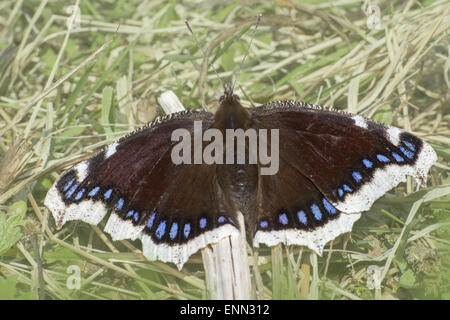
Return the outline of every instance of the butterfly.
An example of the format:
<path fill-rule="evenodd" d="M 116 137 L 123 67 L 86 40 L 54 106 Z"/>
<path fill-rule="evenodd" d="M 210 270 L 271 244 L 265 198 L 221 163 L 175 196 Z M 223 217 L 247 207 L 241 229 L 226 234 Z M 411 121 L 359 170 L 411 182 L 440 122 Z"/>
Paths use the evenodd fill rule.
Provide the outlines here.
<path fill-rule="evenodd" d="M 262 244 L 272 246 L 279 243 L 303 245 L 320 254 L 326 243 L 340 235 L 350 231 L 363 212 L 369 210 L 374 201 L 411 175 L 421 184 L 425 186 L 427 173 L 437 157 L 431 146 L 412 134 L 361 116 L 298 101 L 274 101 L 257 107 L 245 109 L 230 84 L 226 84 L 215 114 L 204 111 L 185 111 L 164 116 L 114 142 L 91 158 L 76 165 L 61 176 L 48 192 L 44 203 L 52 213 L 58 228 L 68 221 L 79 220 L 96 225 L 111 211 L 105 229 L 114 240 L 129 239 L 141 239 L 145 258 L 175 263 L 180 269 L 193 253 L 206 246 L 246 228 L 256 247 Z M 226 135 L 227 130 L 278 130 L 278 169 L 275 174 L 261 174 L 265 166 L 259 160 L 255 163 L 174 163 L 173 150 L 180 143 L 172 138 L 173 131 L 184 129 L 186 140 L 195 145 L 195 133 L 203 135 L 209 130 Z M 220 159 L 228 148 L 224 138 L 225 147 L 214 150 Z M 238 224 L 237 211 L 242 212 L 246 226 Z M 202 124 L 201 129 L 195 128 L 198 121 Z M 248 155 L 250 150 L 247 146 L 243 151 Z M 234 161 L 239 154 L 235 148 Z"/>

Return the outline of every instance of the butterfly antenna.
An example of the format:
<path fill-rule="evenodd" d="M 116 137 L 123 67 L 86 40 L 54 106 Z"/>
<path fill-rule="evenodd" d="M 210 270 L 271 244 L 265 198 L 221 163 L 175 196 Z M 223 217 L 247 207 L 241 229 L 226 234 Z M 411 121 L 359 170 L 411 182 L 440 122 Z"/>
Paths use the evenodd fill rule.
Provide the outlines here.
<path fill-rule="evenodd" d="M 203 55 L 203 57 L 206 57 L 205 51 L 203 49 L 198 40 L 189 23 L 188 20 L 185 20 L 185 23 L 188 29 L 192 35 L 195 41 L 197 46 L 201 51 Z M 222 86 L 223 88 L 223 84 L 222 80 L 219 75 L 216 69 L 212 63 L 211 65 L 216 75 Z"/>
<path fill-rule="evenodd" d="M 232 86 L 232 89 L 233 91 L 236 83 L 236 81 L 242 69 L 243 64 L 247 56 L 248 56 L 249 50 L 255 37 L 256 31 L 260 23 L 262 14 L 259 14 L 257 17 L 257 21 L 255 25 L 251 39 L 248 46 L 245 54 L 240 64 L 239 68 Z"/>

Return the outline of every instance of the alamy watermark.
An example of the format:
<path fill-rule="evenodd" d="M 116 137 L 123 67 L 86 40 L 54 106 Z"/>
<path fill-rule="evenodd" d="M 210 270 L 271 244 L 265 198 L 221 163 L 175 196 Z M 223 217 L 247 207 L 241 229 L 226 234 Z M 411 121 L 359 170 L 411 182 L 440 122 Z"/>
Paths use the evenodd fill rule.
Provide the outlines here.
<path fill-rule="evenodd" d="M 367 17 L 366 24 L 368 29 L 373 30 L 380 30 L 382 29 L 381 22 L 381 11 L 379 6 L 374 4 L 372 4 L 370 0 L 365 0 L 363 3 L 361 8 Z"/>
<path fill-rule="evenodd" d="M 66 272 L 71 275 L 67 277 L 66 286 L 68 289 L 73 290 L 79 290 L 81 287 L 81 271 L 79 266 L 75 265 L 71 265 L 67 268 Z"/>
<path fill-rule="evenodd" d="M 212 128 L 207 129 L 203 132 L 202 125 L 202 121 L 194 121 L 193 138 L 189 130 L 182 128 L 177 129 L 172 132 L 171 140 L 178 143 L 173 146 L 171 153 L 172 162 L 177 165 L 183 164 L 261 164 L 260 175 L 274 175 L 278 172 L 279 166 L 279 129 L 261 129 L 257 130 L 252 128 L 246 130 L 240 129 L 225 129 L 225 140 L 220 129 Z M 203 149 L 203 142 L 209 142 Z M 270 141 L 268 141 L 269 135 L 270 130 Z M 268 150 L 270 146 L 270 155 Z"/>

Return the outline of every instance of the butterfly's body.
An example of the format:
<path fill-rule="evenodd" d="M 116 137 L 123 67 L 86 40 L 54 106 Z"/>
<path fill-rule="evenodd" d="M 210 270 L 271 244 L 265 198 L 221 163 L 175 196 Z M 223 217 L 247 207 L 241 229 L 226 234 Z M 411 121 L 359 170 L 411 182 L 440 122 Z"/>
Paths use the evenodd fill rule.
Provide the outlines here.
<path fill-rule="evenodd" d="M 257 164 L 239 164 L 237 160 L 238 151 L 237 145 L 233 144 L 234 152 L 234 157 L 232 165 L 225 163 L 221 165 L 216 165 L 216 169 L 219 187 L 224 191 L 226 197 L 226 201 L 233 204 L 234 210 L 238 210 L 243 213 L 247 226 L 253 225 L 256 220 L 254 217 L 256 214 L 256 198 L 259 173 Z M 235 130 L 239 129 L 246 131 L 252 127 L 252 123 L 248 111 L 240 104 L 238 96 L 234 95 L 230 86 L 226 83 L 224 95 L 219 100 L 219 107 L 214 116 L 215 120 L 211 127 L 219 129 L 224 137 L 223 144 L 227 150 L 226 131 L 228 129 Z M 245 150 L 247 160 L 249 152 L 249 147 L 246 143 Z M 252 229 L 248 228 L 251 233 Z"/>
<path fill-rule="evenodd" d="M 250 118 L 249 112 L 240 104 L 239 97 L 233 93 L 231 87 L 227 84 L 224 91 L 224 95 L 220 97 L 219 102 L 219 107 L 214 116 L 215 121 L 212 127 L 217 128 L 223 132 L 225 138 L 225 133 L 226 129 L 234 129 L 232 130 L 241 129 L 246 130 L 252 127 L 252 121 Z"/>
<path fill-rule="evenodd" d="M 436 159 L 436 154 L 430 146 L 412 134 L 357 116 L 295 101 L 279 101 L 246 110 L 240 103 L 230 86 L 226 86 L 215 116 L 207 112 L 184 112 L 161 119 L 121 139 L 92 158 L 77 165 L 62 176 L 49 191 L 45 203 L 52 212 L 59 228 L 67 221 L 78 219 L 97 225 L 110 208 L 113 210 L 105 228 L 115 240 L 129 238 L 142 240 L 144 255 L 151 260 L 171 261 L 181 267 L 191 254 L 211 243 L 238 231 L 240 227 L 236 215 L 237 210 L 241 211 L 255 246 L 264 243 L 270 246 L 279 243 L 305 245 L 320 254 L 325 244 L 342 233 L 349 232 L 362 211 L 367 211 L 375 200 L 410 175 L 423 182 L 430 167 Z M 202 121 L 202 130 L 217 129 L 225 136 L 228 129 L 279 130 L 279 171 L 272 175 L 263 175 L 261 163 L 187 164 L 176 165 L 171 161 L 170 152 L 174 144 L 170 135 L 175 129 L 183 128 L 194 134 L 194 121 Z M 250 149 L 246 146 L 247 156 Z"/>

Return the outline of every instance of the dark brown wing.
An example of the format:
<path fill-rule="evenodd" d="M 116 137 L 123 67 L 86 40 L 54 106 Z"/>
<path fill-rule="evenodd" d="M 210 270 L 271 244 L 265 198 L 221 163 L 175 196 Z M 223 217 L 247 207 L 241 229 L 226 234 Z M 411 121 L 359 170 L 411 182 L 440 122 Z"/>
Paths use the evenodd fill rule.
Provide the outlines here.
<path fill-rule="evenodd" d="M 172 131 L 182 128 L 190 133 L 192 146 L 194 137 L 193 121 L 202 121 L 203 131 L 213 123 L 213 115 L 205 112 L 184 112 L 166 117 L 117 141 L 92 158 L 77 165 L 62 176 L 51 189 L 46 197 L 45 204 L 52 212 L 59 227 L 67 221 L 79 219 L 95 225 L 101 221 L 109 209 L 113 210 L 105 228 L 115 240 L 129 238 L 142 240 L 144 255 L 151 260 L 157 259 L 176 263 L 180 268 L 190 255 L 208 244 L 237 231 L 237 227 L 234 210 L 223 200 L 223 194 L 215 179 L 216 165 L 175 164 L 171 157 L 172 147 L 178 142 L 171 141 Z"/>
<path fill-rule="evenodd" d="M 272 176 L 260 176 L 258 224 L 254 242 L 272 245 L 279 242 L 304 244 L 319 252 L 325 243 L 341 233 L 350 231 L 353 223 L 359 216 L 359 212 L 368 210 L 376 199 L 410 175 L 423 181 L 429 168 L 436 159 L 436 154 L 430 146 L 412 134 L 357 116 L 295 101 L 281 101 L 250 109 L 250 113 L 254 128 L 279 129 L 279 172 Z M 357 213 L 357 215 L 348 215 L 344 213 Z"/>

